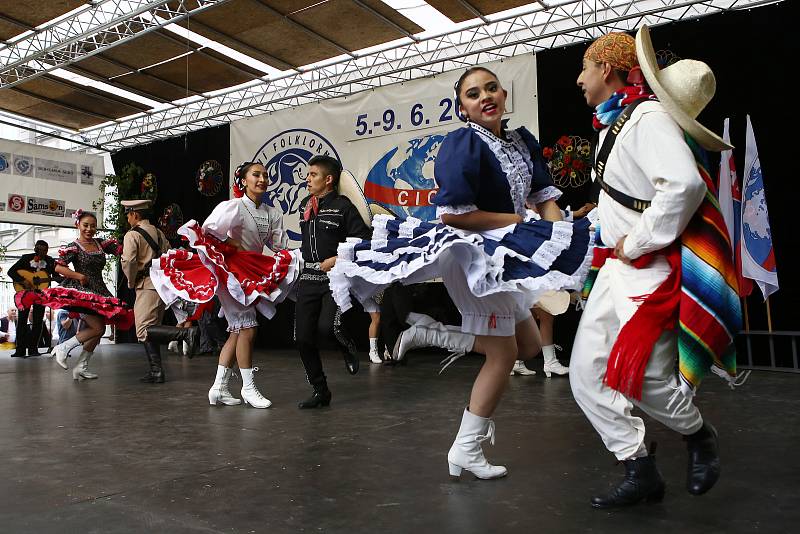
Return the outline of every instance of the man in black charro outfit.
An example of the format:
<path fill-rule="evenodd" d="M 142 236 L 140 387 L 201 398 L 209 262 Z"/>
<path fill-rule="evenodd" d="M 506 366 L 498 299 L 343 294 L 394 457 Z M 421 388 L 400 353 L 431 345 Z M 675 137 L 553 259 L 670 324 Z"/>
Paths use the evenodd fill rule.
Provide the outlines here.
<path fill-rule="evenodd" d="M 303 200 L 300 205 L 302 242 L 301 249 L 305 264 L 297 285 L 297 293 L 295 323 L 295 337 L 308 380 L 314 389 L 311 397 L 299 403 L 299 408 L 303 409 L 329 405 L 331 398 L 319 353 L 319 341 L 333 336 L 343 354 L 348 373 L 357 374 L 359 366 L 353 342 L 343 328 L 340 311 L 333 300 L 327 273 L 335 265 L 338 245 L 349 237 L 369 238 L 371 233 L 351 201 L 337 192 L 341 169 L 340 163 L 330 156 L 315 156 L 309 161 L 306 181 L 310 196 Z"/>
<path fill-rule="evenodd" d="M 22 271 L 32 274 L 38 271 L 45 271 L 49 278 L 40 282 L 45 287 L 49 287 L 51 281 L 62 278 L 55 273 L 55 260 L 48 255 L 49 245 L 44 240 L 39 240 L 35 243 L 34 252 L 22 255 L 16 263 L 9 269 L 8 273 L 13 282 L 21 285 L 28 290 L 38 289 L 33 283 L 22 275 Z M 32 309 L 32 319 L 30 329 L 28 323 L 28 317 L 29 309 L 20 309 L 17 326 L 16 349 L 12 356 L 23 358 L 40 355 L 37 347 L 43 332 L 43 321 L 45 310 L 44 306 L 33 304 Z"/>

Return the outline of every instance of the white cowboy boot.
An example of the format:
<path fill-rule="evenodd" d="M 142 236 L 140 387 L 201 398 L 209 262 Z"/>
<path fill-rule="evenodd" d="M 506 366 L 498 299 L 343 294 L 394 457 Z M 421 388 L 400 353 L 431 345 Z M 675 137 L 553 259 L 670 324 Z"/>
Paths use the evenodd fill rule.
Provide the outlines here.
<path fill-rule="evenodd" d="M 401 361 L 409 350 L 427 347 L 438 347 L 447 349 L 454 353 L 462 355 L 472 350 L 475 339 L 474 335 L 461 332 L 458 327 L 450 327 L 435 321 L 427 324 L 415 324 L 402 332 L 396 342 L 392 354 L 392 360 Z"/>
<path fill-rule="evenodd" d="M 542 351 L 544 359 L 544 365 L 543 369 L 547 378 L 550 378 L 552 374 L 561 375 L 565 375 L 569 373 L 569 368 L 561 364 L 556 357 L 556 349 L 561 350 L 561 347 L 556 345 L 548 345 L 543 347 L 542 346 Z"/>
<path fill-rule="evenodd" d="M 370 338 L 370 345 L 369 358 L 371 363 L 378 364 L 384 363 L 382 359 L 381 359 L 377 344 L 379 339 L 375 338 Z"/>
<path fill-rule="evenodd" d="M 409 312 L 406 318 L 405 322 L 410 325 L 418 325 L 427 326 L 438 322 L 433 318 L 425 314 L 413 312 Z"/>
<path fill-rule="evenodd" d="M 516 360 L 514 366 L 510 372 L 510 376 L 514 376 L 515 374 L 523 376 L 531 376 L 536 374 L 536 371 L 527 368 L 522 360 Z"/>
<path fill-rule="evenodd" d="M 77 380 L 92 379 L 96 379 L 100 376 L 88 370 L 88 364 L 93 354 L 92 352 L 88 352 L 84 350 L 81 353 L 73 369 L 73 379 Z"/>
<path fill-rule="evenodd" d="M 494 445 L 495 424 L 492 420 L 475 415 L 465 408 L 459 431 L 453 444 L 448 453 L 448 460 L 449 472 L 452 477 L 459 477 L 463 469 L 470 471 L 479 479 L 490 479 L 502 477 L 508 473 L 505 466 L 494 466 L 488 463 L 483 453 L 481 442 L 488 440 Z"/>
<path fill-rule="evenodd" d="M 68 366 L 66 361 L 69 355 L 69 352 L 76 347 L 82 344 L 75 335 L 62 343 L 55 346 L 50 354 L 55 357 L 56 362 L 65 370 L 68 370 Z"/>
<path fill-rule="evenodd" d="M 254 383 L 253 376 L 253 372 L 259 368 L 244 369 L 240 368 L 243 384 L 241 392 L 242 399 L 246 405 L 249 405 L 255 408 L 267 408 L 271 406 L 272 402 L 261 394 Z"/>
<path fill-rule="evenodd" d="M 214 383 L 208 393 L 209 401 L 211 405 L 216 405 L 220 403 L 227 405 L 238 405 L 242 403 L 242 400 L 234 397 L 230 392 L 228 388 L 228 383 L 232 374 L 232 368 L 226 368 L 218 364 L 217 374 Z"/>

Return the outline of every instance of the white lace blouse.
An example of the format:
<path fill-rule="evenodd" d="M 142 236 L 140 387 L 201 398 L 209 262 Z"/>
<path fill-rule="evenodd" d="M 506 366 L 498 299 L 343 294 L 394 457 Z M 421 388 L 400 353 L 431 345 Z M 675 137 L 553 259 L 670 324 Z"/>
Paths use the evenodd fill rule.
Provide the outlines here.
<path fill-rule="evenodd" d="M 283 227 L 283 215 L 280 209 L 262 203 L 257 207 L 249 197 L 245 196 L 220 203 L 203 223 L 203 230 L 224 241 L 230 238 L 239 241 L 245 250 L 267 254 L 286 248 L 288 244 L 288 237 Z"/>

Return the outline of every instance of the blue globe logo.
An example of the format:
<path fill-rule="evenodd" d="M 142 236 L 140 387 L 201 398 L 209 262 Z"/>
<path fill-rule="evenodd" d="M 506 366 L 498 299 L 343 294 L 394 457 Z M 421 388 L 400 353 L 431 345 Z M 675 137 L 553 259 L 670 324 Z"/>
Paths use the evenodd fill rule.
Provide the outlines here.
<path fill-rule="evenodd" d="M 426 222 L 436 218 L 436 206 L 431 203 L 437 189 L 433 170 L 435 159 L 445 135 L 433 134 L 409 140 L 393 148 L 386 153 L 374 164 L 369 172 L 365 183 L 364 192 L 369 202 L 381 205 L 401 217 L 413 216 Z"/>
<path fill-rule="evenodd" d="M 319 155 L 328 155 L 341 161 L 337 151 L 329 141 L 316 132 L 306 129 L 290 129 L 282 132 L 267 140 L 256 153 L 252 160 L 263 164 L 267 172 L 268 186 L 262 201 L 270 206 L 279 208 L 284 214 L 284 227 L 293 245 L 297 246 L 302 239 L 299 227 L 299 207 L 302 200 L 308 195 L 305 180 L 307 173 L 308 161 L 313 157 Z"/>
<path fill-rule="evenodd" d="M 760 164 L 756 161 L 747 177 L 743 195 L 746 200 L 745 210 L 743 214 L 743 228 L 742 237 L 745 241 L 746 248 L 752 257 L 760 266 L 769 271 L 775 270 L 775 259 L 771 236 L 771 232 Z"/>

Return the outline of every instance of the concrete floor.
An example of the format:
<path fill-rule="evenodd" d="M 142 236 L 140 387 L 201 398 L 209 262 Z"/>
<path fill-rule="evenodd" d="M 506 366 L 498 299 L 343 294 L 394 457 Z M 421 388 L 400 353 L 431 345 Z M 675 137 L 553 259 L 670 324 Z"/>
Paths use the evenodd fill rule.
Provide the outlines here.
<path fill-rule="evenodd" d="M 437 377 L 437 354 L 415 353 L 408 366 L 391 368 L 362 363 L 362 373 L 350 378 L 334 353 L 325 359 L 334 401 L 328 410 L 298 411 L 295 403 L 309 393 L 298 357 L 293 351 L 258 351 L 256 381 L 274 406 L 266 410 L 237 407 L 209 407 L 205 396 L 215 373 L 216 359 L 206 355 L 190 360 L 171 355 L 166 365 L 168 384 L 144 386 L 136 381 L 145 369 L 143 351 L 136 345 L 103 345 L 91 365 L 101 379 L 76 383 L 48 357 L 15 360 L 0 354 L 0 533 L 95 532 L 243 532 L 252 533 L 337 532 L 467 533 L 476 532 L 796 532 L 800 515 L 800 464 L 796 449 L 800 442 L 800 375 L 755 372 L 745 386 L 732 393 L 718 378 L 707 379 L 698 401 L 706 417 L 717 425 L 722 440 L 723 476 L 716 488 L 704 497 L 692 497 L 683 489 L 686 456 L 682 440 L 651 421 L 648 439 L 658 441 L 658 464 L 669 485 L 664 503 L 609 512 L 590 509 L 587 499 L 613 482 L 622 474 L 572 399 L 567 378 L 515 377 L 496 415 L 497 445 L 486 449 L 489 460 L 510 467 L 508 478 L 482 482 L 467 474 L 454 484 L 447 476 L 446 455 L 481 359 L 468 357 Z M 231 388 L 238 396 L 239 380 Z"/>

